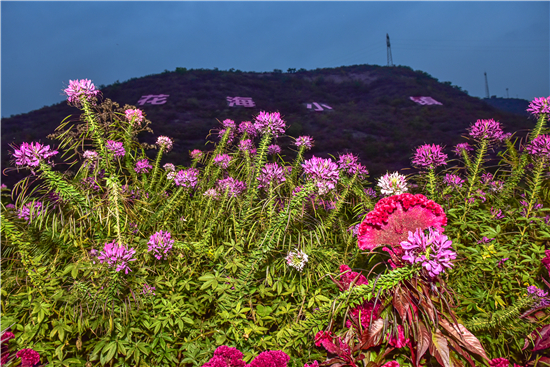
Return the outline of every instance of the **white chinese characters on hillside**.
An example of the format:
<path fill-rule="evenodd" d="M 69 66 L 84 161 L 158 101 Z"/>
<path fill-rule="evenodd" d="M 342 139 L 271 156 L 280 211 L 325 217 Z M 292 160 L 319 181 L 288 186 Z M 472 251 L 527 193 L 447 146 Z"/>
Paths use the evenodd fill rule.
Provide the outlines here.
<path fill-rule="evenodd" d="M 230 107 L 238 106 L 249 107 L 255 107 L 255 104 L 251 97 L 228 97 L 230 96 L 226 97 L 227 102 Z"/>
<path fill-rule="evenodd" d="M 332 107 L 329 106 L 325 104 L 321 104 L 316 102 L 311 102 L 313 103 L 307 103 L 306 106 L 308 109 L 312 109 L 313 107 L 313 111 L 324 111 L 325 109 L 328 110 L 332 110 Z"/>
<path fill-rule="evenodd" d="M 169 97 L 169 95 L 164 94 L 160 94 L 158 95 L 148 95 L 142 96 L 138 102 L 136 103 L 139 105 L 143 105 L 146 103 L 157 105 L 165 104 L 167 101 L 167 97 Z"/>
<path fill-rule="evenodd" d="M 441 103 L 429 96 L 423 96 L 415 97 L 411 96 L 410 99 L 415 102 L 422 105 L 442 105 L 442 103 Z"/>

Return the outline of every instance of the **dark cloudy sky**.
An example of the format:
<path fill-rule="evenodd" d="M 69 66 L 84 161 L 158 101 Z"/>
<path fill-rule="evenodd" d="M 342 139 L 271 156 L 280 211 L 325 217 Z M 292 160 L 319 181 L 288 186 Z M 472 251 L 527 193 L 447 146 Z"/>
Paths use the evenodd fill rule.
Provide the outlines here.
<path fill-rule="evenodd" d="M 1 115 L 7 117 L 13 114 L 24 113 L 65 100 L 61 92 L 70 80 L 89 78 L 97 85 L 173 70 L 177 67 L 235 69 L 261 72 L 276 69 L 301 68 L 310 69 L 360 64 L 387 65 L 385 33 L 390 35 L 394 63 L 425 71 L 441 81 L 450 81 L 478 97 L 485 97 L 484 71 L 488 74 L 490 94 L 505 97 L 509 87 L 509 97 L 531 99 L 549 95 L 550 2 L 546 1 L 466 2 L 359 1 L 347 2 L 202 2 L 109 2 L 51 2 L 1 1 Z"/>

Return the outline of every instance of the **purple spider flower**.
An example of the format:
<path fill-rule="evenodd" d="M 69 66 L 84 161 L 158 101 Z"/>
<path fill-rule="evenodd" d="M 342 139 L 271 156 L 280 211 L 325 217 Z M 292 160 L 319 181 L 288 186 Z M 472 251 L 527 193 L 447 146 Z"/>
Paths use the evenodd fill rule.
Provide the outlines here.
<path fill-rule="evenodd" d="M 64 92 L 68 97 L 68 102 L 72 104 L 77 107 L 80 106 L 82 97 L 89 102 L 94 103 L 97 96 L 100 91 L 95 89 L 95 85 L 90 80 L 86 79 L 82 79 L 80 80 L 70 80 L 68 88 L 65 89 Z"/>
<path fill-rule="evenodd" d="M 163 167 L 165 170 L 165 171 L 169 172 L 173 172 L 175 171 L 175 167 L 174 164 L 170 163 L 166 163 Z"/>
<path fill-rule="evenodd" d="M 250 151 L 253 147 L 253 145 L 251 139 L 245 139 L 240 141 L 239 142 L 238 150 L 245 152 L 246 151 Z"/>
<path fill-rule="evenodd" d="M 307 178 L 313 181 L 318 188 L 320 196 L 335 188 L 339 177 L 338 165 L 329 158 L 327 159 L 319 158 L 314 156 L 310 159 L 305 161 L 302 165 Z"/>
<path fill-rule="evenodd" d="M 444 179 L 444 183 L 455 188 L 457 187 L 461 188 L 463 183 L 464 183 L 464 180 L 457 175 L 451 174 L 446 174 L 445 178 Z"/>
<path fill-rule="evenodd" d="M 376 191 L 372 188 L 366 188 L 365 190 L 364 188 L 364 193 L 368 196 L 372 198 L 376 198 L 377 196 L 377 195 Z"/>
<path fill-rule="evenodd" d="M 13 155 L 15 158 L 15 162 L 16 166 L 31 167 L 35 167 L 39 166 L 41 161 L 45 161 L 59 153 L 55 150 L 51 150 L 49 145 L 45 146 L 37 142 L 33 142 L 29 143 L 24 142 L 17 148 L 14 146 L 11 147 L 14 149 Z"/>
<path fill-rule="evenodd" d="M 439 166 L 447 164 L 445 160 L 449 157 L 442 151 L 443 147 L 434 144 L 430 145 L 428 143 L 417 148 L 414 156 L 412 161 L 413 165 L 423 168 L 434 169 Z"/>
<path fill-rule="evenodd" d="M 175 181 L 176 186 L 190 187 L 192 188 L 196 186 L 198 182 L 198 178 L 199 170 L 195 168 L 190 168 L 188 169 L 179 171 L 174 178 L 174 183 Z"/>
<path fill-rule="evenodd" d="M 231 157 L 227 154 L 221 154 L 217 156 L 214 159 L 213 163 L 218 166 L 222 167 L 223 169 L 227 169 L 231 161 Z"/>
<path fill-rule="evenodd" d="M 149 247 L 148 248 L 148 252 L 153 252 L 153 255 L 160 261 L 164 255 L 167 260 L 167 254 L 172 247 L 175 241 L 171 239 L 171 233 L 165 232 L 161 231 L 155 233 L 151 235 L 148 243 Z"/>
<path fill-rule="evenodd" d="M 138 161 L 137 160 L 136 167 L 133 169 L 138 173 L 148 173 L 151 168 L 152 170 L 152 166 L 149 163 L 147 159 L 146 158 Z"/>
<path fill-rule="evenodd" d="M 172 149 L 173 145 L 173 141 L 168 137 L 164 136 L 159 136 L 156 143 L 160 148 L 164 147 L 164 152 L 168 152 Z"/>
<path fill-rule="evenodd" d="M 267 154 L 270 155 L 280 154 L 281 153 L 281 149 L 279 145 L 273 144 L 267 147 Z"/>
<path fill-rule="evenodd" d="M 502 211 L 501 209 L 495 210 L 492 206 L 490 210 L 493 217 L 493 218 L 498 219 L 503 219 L 505 217 L 502 213 Z"/>
<path fill-rule="evenodd" d="M 128 262 L 137 260 L 133 256 L 136 252 L 134 248 L 127 249 L 124 245 L 118 245 L 114 239 L 112 243 L 105 243 L 105 244 L 103 249 L 98 257 L 100 263 L 106 262 L 110 267 L 116 267 L 117 272 L 124 270 L 126 275 L 131 270 L 128 266 Z"/>
<path fill-rule="evenodd" d="M 296 139 L 295 144 L 298 147 L 303 147 L 308 150 L 312 148 L 313 146 L 313 138 L 309 136 L 301 136 Z"/>
<path fill-rule="evenodd" d="M 526 111 L 531 113 L 532 114 L 537 116 L 541 114 L 549 114 L 550 112 L 550 97 L 541 97 L 539 98 L 535 98 L 529 105 Z"/>
<path fill-rule="evenodd" d="M 206 190 L 203 195 L 204 196 L 208 197 L 212 199 L 217 200 L 219 199 L 219 194 L 217 190 L 213 188 Z"/>
<path fill-rule="evenodd" d="M 490 183 L 493 179 L 494 175 L 488 172 L 483 174 L 482 173 L 480 180 L 482 184 L 486 184 Z"/>
<path fill-rule="evenodd" d="M 478 119 L 469 129 L 469 135 L 475 139 L 482 140 L 484 139 L 490 142 L 499 142 L 503 140 L 508 136 L 503 133 L 500 123 L 492 119 Z"/>
<path fill-rule="evenodd" d="M 541 158 L 550 159 L 550 135 L 539 135 L 531 142 L 524 148 L 530 155 Z"/>
<path fill-rule="evenodd" d="M 44 213 L 45 210 L 43 205 L 42 202 L 34 201 L 36 202 L 31 202 L 26 204 L 20 209 L 18 213 L 18 217 L 23 219 L 28 222 Z"/>
<path fill-rule="evenodd" d="M 222 193 L 228 192 L 227 193 L 229 197 L 236 197 L 245 191 L 246 187 L 245 183 L 234 179 L 233 177 L 227 177 L 226 179 L 222 179 L 217 182 L 218 190 Z"/>
<path fill-rule="evenodd" d="M 412 264 L 421 263 L 422 267 L 427 271 L 430 277 L 434 277 L 445 271 L 445 268 L 453 267 L 452 260 L 456 259 L 456 254 L 452 248 L 452 243 L 447 236 L 441 234 L 430 226 L 426 235 L 422 229 L 417 229 L 414 233 L 409 231 L 408 241 L 401 242 L 401 246 L 405 250 L 405 254 L 402 259 Z"/>
<path fill-rule="evenodd" d="M 504 188 L 504 184 L 502 181 L 498 180 L 497 181 L 493 181 L 489 183 L 489 187 L 490 191 L 495 192 L 497 193 L 502 191 Z"/>
<path fill-rule="evenodd" d="M 89 167 L 90 171 L 91 170 L 95 169 L 96 163 L 100 158 L 98 153 L 94 151 L 87 150 L 83 152 L 83 157 L 85 160 L 82 166 L 85 167 Z"/>
<path fill-rule="evenodd" d="M 466 151 L 466 152 L 475 150 L 467 143 L 460 143 L 456 145 L 454 151 L 453 151 L 456 155 L 460 156 L 462 155 L 462 151 Z"/>
<path fill-rule="evenodd" d="M 351 153 L 339 155 L 339 159 L 337 163 L 340 170 L 350 176 L 354 176 L 357 172 L 357 177 L 360 179 L 364 179 L 369 172 L 363 165 L 358 162 L 358 157 Z"/>
<path fill-rule="evenodd" d="M 269 133 L 276 137 L 280 135 L 284 134 L 286 125 L 284 121 L 280 118 L 280 113 L 276 112 L 272 113 L 268 113 L 262 110 L 255 119 L 254 127 L 262 134 Z"/>
<path fill-rule="evenodd" d="M 106 146 L 107 149 L 113 153 L 114 157 L 121 157 L 125 155 L 125 150 L 123 147 L 123 143 L 121 142 L 117 142 L 110 140 L 108 140 Z"/>
<path fill-rule="evenodd" d="M 127 119 L 131 124 L 135 123 L 140 126 L 144 118 L 143 113 L 144 112 L 139 109 L 129 109 L 125 111 L 125 114 Z"/>
<path fill-rule="evenodd" d="M 269 188 L 271 182 L 275 187 L 286 180 L 284 174 L 284 168 L 279 166 L 277 163 L 268 163 L 262 168 L 258 179 L 260 183 L 257 188 Z"/>
<path fill-rule="evenodd" d="M 242 134 L 246 133 L 247 135 L 248 136 L 253 138 L 257 136 L 258 132 L 254 124 L 250 121 L 244 121 L 239 124 L 238 131 L 241 135 Z"/>
<path fill-rule="evenodd" d="M 153 295 L 157 295 L 153 292 L 157 289 L 155 287 L 151 286 L 149 286 L 146 282 L 145 284 L 144 282 L 143 287 L 141 294 L 145 295 L 146 296 Z"/>
<path fill-rule="evenodd" d="M 201 158 L 203 156 L 203 152 L 197 149 L 195 149 L 190 152 L 190 156 L 193 160 L 197 160 Z"/>
<path fill-rule="evenodd" d="M 222 122 L 221 123 L 224 129 L 220 129 L 218 133 L 220 138 L 220 140 L 229 128 L 230 132 L 228 137 L 227 144 L 231 144 L 234 138 L 234 131 L 236 130 L 236 126 L 234 121 L 229 119 L 227 119 Z"/>

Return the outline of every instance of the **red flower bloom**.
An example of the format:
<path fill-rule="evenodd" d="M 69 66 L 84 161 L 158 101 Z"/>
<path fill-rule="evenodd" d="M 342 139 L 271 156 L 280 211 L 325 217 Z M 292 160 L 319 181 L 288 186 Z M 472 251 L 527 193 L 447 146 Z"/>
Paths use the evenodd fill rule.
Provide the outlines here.
<path fill-rule="evenodd" d="M 16 356 L 22 359 L 21 366 L 24 367 L 31 367 L 35 365 L 40 362 L 40 357 L 38 353 L 32 349 L 23 349 L 21 350 L 17 351 Z"/>
<path fill-rule="evenodd" d="M 399 362 L 395 361 L 390 361 L 388 362 L 381 367 L 400 367 Z"/>
<path fill-rule="evenodd" d="M 357 286 L 364 284 L 368 284 L 368 280 L 361 273 L 353 272 L 349 266 L 343 264 L 340 266 L 340 270 L 341 276 L 340 281 L 338 285 L 341 291 L 348 290 L 352 283 Z"/>
<path fill-rule="evenodd" d="M 409 193 L 404 193 L 399 195 L 394 195 L 380 200 L 372 211 L 368 213 L 365 219 L 359 226 L 358 241 L 359 249 L 372 251 L 371 250 L 381 245 L 399 246 L 401 242 L 407 240 L 409 231 L 414 232 L 417 228 L 425 229 L 429 227 L 433 227 L 443 233 L 444 227 L 447 223 L 446 215 L 440 205 L 420 194 L 413 195 Z"/>
<path fill-rule="evenodd" d="M 546 250 L 545 253 L 546 256 L 541 260 L 542 264 L 545 266 L 548 271 L 550 277 L 550 250 Z"/>
<path fill-rule="evenodd" d="M 494 358 L 496 359 L 492 359 L 489 363 L 491 367 L 508 367 L 509 365 L 509 360 L 505 358 Z"/>

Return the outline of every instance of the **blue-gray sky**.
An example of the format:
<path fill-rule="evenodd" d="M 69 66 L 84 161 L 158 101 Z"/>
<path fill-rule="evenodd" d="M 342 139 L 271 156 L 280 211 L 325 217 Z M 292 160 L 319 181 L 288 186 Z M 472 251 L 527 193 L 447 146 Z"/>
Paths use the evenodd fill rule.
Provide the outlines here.
<path fill-rule="evenodd" d="M 109 2 L 51 2 L 1 1 L 1 116 L 6 117 L 63 101 L 62 90 L 70 80 L 87 78 L 100 85 L 175 69 L 179 67 L 227 70 L 231 68 L 258 72 L 292 68 L 310 69 L 359 64 L 387 65 L 385 33 L 390 35 L 394 64 L 408 66 L 428 73 L 442 81 L 449 81 L 468 91 L 471 96 L 485 97 L 484 71 L 488 75 L 490 94 L 505 98 L 507 87 L 511 98 L 531 99 L 550 95 L 550 1 L 464 2 L 392 2 L 355 1 L 351 2 L 179 2 Z"/>

